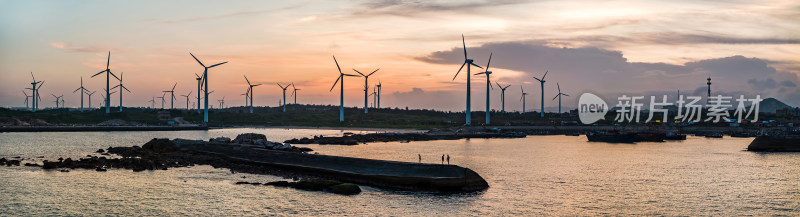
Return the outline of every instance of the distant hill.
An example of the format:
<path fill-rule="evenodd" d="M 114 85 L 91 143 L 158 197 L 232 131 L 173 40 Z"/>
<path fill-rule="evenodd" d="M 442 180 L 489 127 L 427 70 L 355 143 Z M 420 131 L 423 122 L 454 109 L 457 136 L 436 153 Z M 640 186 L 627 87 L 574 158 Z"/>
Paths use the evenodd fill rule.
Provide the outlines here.
<path fill-rule="evenodd" d="M 792 107 L 774 98 L 767 98 L 760 102 L 759 107 L 759 112 L 766 113 L 774 113 L 779 109 L 788 108 L 792 108 Z"/>

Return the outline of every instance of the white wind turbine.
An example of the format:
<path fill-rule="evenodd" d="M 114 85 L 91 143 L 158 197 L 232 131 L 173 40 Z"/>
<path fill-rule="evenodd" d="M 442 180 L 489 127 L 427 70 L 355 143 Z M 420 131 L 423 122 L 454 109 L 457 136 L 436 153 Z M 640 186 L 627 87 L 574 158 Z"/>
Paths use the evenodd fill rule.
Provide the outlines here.
<path fill-rule="evenodd" d="M 333 58 L 337 66 L 340 75 L 337 78 L 337 79 L 332 87 L 329 91 L 332 91 L 334 87 L 335 87 L 337 83 L 340 83 L 340 122 L 344 122 L 344 115 L 343 96 L 344 96 L 343 89 L 344 83 L 343 85 L 344 77 L 344 76 L 359 77 L 361 77 L 357 75 L 345 74 L 341 72 L 341 69 L 334 55 Z"/>
<path fill-rule="evenodd" d="M 352 69 L 356 72 L 365 78 L 364 93 L 364 112 L 365 114 L 368 113 L 367 102 L 368 104 L 368 98 L 369 94 L 368 93 L 368 89 L 369 85 L 368 84 L 368 80 L 369 76 L 370 76 L 378 71 L 381 68 L 379 68 L 366 75 L 355 69 Z"/>
<path fill-rule="evenodd" d="M 476 73 L 475 75 L 485 74 L 486 76 L 486 118 L 485 123 L 486 125 L 490 124 L 490 88 L 493 89 L 490 82 L 490 76 L 492 73 L 489 69 L 491 61 L 492 53 L 490 53 L 489 62 L 488 60 L 487 67 L 484 72 Z"/>
<path fill-rule="evenodd" d="M 465 40 L 462 33 L 462 42 L 464 50 L 464 54 L 465 60 L 461 67 L 456 74 L 453 79 L 454 80 L 466 64 L 467 70 L 466 77 L 467 75 L 466 92 L 467 92 L 466 97 L 466 121 L 465 125 L 471 125 L 471 82 L 470 78 L 471 72 L 471 66 L 475 66 L 479 68 L 483 68 L 478 65 L 473 63 L 473 60 L 468 58 L 466 49 Z"/>

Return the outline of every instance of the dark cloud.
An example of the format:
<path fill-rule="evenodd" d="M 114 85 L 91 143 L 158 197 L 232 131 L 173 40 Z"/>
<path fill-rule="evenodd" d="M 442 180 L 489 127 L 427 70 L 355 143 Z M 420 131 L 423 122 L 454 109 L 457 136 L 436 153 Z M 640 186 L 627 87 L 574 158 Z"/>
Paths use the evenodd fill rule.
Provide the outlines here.
<path fill-rule="evenodd" d="M 756 93 L 772 95 L 780 98 L 783 94 L 778 95 L 776 86 L 780 85 L 792 89 L 796 88 L 797 76 L 777 70 L 769 65 L 769 61 L 762 59 L 737 56 L 699 60 L 681 64 L 629 62 L 620 51 L 608 50 L 595 47 L 566 48 L 548 46 L 541 42 L 520 41 L 514 42 L 488 43 L 477 47 L 468 47 L 469 55 L 478 65 L 485 65 L 490 52 L 493 52 L 492 67 L 499 81 L 511 84 L 536 83 L 531 76 L 540 77 L 544 72 L 549 70 L 545 87 L 545 94 L 550 95 L 556 92 L 554 83 L 559 82 L 573 92 L 595 92 L 642 94 L 652 91 L 665 90 L 672 92 L 679 89 L 693 90 L 694 95 L 706 96 L 706 77 L 712 77 L 712 94 L 731 93 L 741 94 Z M 463 61 L 463 48 L 457 47 L 444 51 L 437 51 L 415 59 L 426 62 L 440 64 L 453 64 L 453 73 Z M 503 69 L 524 72 L 522 77 L 503 77 Z"/>
<path fill-rule="evenodd" d="M 672 32 L 648 32 L 644 33 L 635 33 L 623 36 L 609 35 L 597 35 L 583 36 L 560 39 L 550 39 L 556 41 L 567 43 L 574 42 L 586 43 L 594 46 L 609 47 L 622 43 L 641 44 L 679 45 L 692 44 L 800 44 L 800 39 L 792 38 L 760 38 L 742 37 L 714 34 L 688 34 Z M 618 25 L 624 25 L 627 23 L 610 23 L 609 26 Z M 597 28 L 606 28 L 602 26 Z"/>
<path fill-rule="evenodd" d="M 768 89 L 777 88 L 777 82 L 774 80 L 770 78 L 762 80 L 756 79 L 758 78 L 752 78 L 754 79 L 749 79 L 747 83 L 754 87 L 755 89 L 760 91 Z"/>

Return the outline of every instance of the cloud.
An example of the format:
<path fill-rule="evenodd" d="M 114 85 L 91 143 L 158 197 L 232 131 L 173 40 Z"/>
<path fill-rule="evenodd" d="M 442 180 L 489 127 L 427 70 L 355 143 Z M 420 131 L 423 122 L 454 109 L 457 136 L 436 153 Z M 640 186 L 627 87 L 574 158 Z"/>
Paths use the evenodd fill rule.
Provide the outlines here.
<path fill-rule="evenodd" d="M 388 102 L 402 102 L 403 105 L 409 105 L 409 107 L 417 106 L 419 108 L 434 108 L 448 110 L 460 111 L 464 110 L 464 98 L 459 96 L 457 93 L 450 91 L 424 91 L 423 89 L 414 87 L 410 91 L 404 92 L 397 91 L 391 94 L 392 99 L 386 100 Z"/>
<path fill-rule="evenodd" d="M 70 52 L 83 53 L 93 53 L 106 52 L 110 50 L 115 50 L 117 49 L 112 49 L 105 46 L 97 45 L 91 45 L 85 46 L 73 45 L 72 43 L 64 42 L 51 42 L 50 45 L 54 48 Z"/>
<path fill-rule="evenodd" d="M 427 1 L 405 0 L 380 0 L 378 1 L 368 1 L 361 4 L 361 8 L 354 12 L 353 15 L 360 16 L 395 16 L 410 17 L 417 16 L 421 14 L 436 13 L 458 11 L 465 12 L 463 11 L 472 12 L 477 11 L 481 8 L 517 4 L 529 2 L 524 0 L 497 0 L 493 1 L 489 0 L 471 1 Z"/>
<path fill-rule="evenodd" d="M 297 5 L 289 6 L 281 8 L 261 10 L 243 11 L 225 14 L 212 16 L 206 16 L 187 18 L 184 19 L 170 20 L 146 19 L 145 21 L 149 21 L 158 22 L 166 24 L 177 24 L 195 22 L 211 20 L 223 19 L 237 17 L 241 16 L 254 15 L 273 12 L 280 11 L 295 9 L 304 6 L 304 4 L 299 4 Z"/>
<path fill-rule="evenodd" d="M 712 94 L 725 93 L 760 93 L 780 98 L 786 95 L 778 93 L 775 86 L 779 85 L 790 89 L 787 93 L 796 88 L 797 76 L 771 67 L 768 60 L 745 57 L 740 55 L 699 60 L 682 64 L 631 62 L 626 59 L 620 51 L 610 50 L 594 47 L 581 47 L 573 48 L 548 46 L 546 41 L 517 41 L 507 42 L 487 43 L 477 47 L 467 47 L 469 57 L 474 59 L 480 65 L 485 65 L 490 52 L 493 52 L 492 65 L 495 78 L 510 84 L 519 84 L 533 81 L 532 76 L 541 76 L 545 71 L 549 71 L 545 88 L 545 95 L 551 95 L 556 92 L 554 83 L 559 82 L 563 90 L 570 93 L 585 92 L 620 94 L 639 94 L 660 90 L 673 92 L 679 89 L 687 89 L 705 95 L 706 78 L 712 76 Z M 438 64 L 453 64 L 454 72 L 463 61 L 463 48 L 457 47 L 449 50 L 432 52 L 414 59 L 421 61 Z M 525 73 L 520 77 L 508 77 L 504 70 L 511 70 Z"/>
<path fill-rule="evenodd" d="M 644 33 L 634 33 L 622 36 L 612 35 L 593 35 L 565 38 L 554 38 L 549 40 L 570 44 L 573 42 L 594 46 L 605 47 L 612 47 L 621 43 L 636 44 L 682 45 L 693 44 L 800 44 L 800 39 L 788 38 L 764 38 L 742 37 L 718 34 L 689 34 L 673 32 L 646 32 Z M 627 23 L 613 24 L 608 25 L 624 25 Z M 605 28 L 602 24 L 596 28 Z"/>

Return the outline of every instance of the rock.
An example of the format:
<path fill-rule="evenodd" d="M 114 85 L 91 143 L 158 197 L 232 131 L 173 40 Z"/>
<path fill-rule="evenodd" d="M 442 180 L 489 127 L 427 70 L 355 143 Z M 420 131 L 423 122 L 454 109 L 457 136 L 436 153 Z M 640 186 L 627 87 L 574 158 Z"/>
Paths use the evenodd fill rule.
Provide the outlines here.
<path fill-rule="evenodd" d="M 256 182 L 250 183 L 252 182 L 241 181 L 234 183 L 238 185 L 244 184 L 257 185 L 261 185 L 261 183 Z"/>
<path fill-rule="evenodd" d="M 343 184 L 335 185 L 328 188 L 329 191 L 336 194 L 348 195 L 352 195 L 359 194 L 361 191 L 360 187 L 357 185 L 349 183 L 345 183 Z"/>
<path fill-rule="evenodd" d="M 292 146 L 288 143 L 284 143 L 280 148 L 282 150 L 286 150 L 291 149 Z"/>
<path fill-rule="evenodd" d="M 273 182 L 268 182 L 263 185 L 267 185 L 279 187 L 288 187 L 292 185 L 289 182 L 285 181 L 275 181 Z"/>
<path fill-rule="evenodd" d="M 6 162 L 6 166 L 20 166 L 20 160 L 9 160 Z"/>
<path fill-rule="evenodd" d="M 253 145 L 257 145 L 262 146 L 266 145 L 266 140 L 260 139 L 256 139 L 258 140 L 253 141 Z"/>
<path fill-rule="evenodd" d="M 302 152 L 309 152 L 313 151 L 313 149 L 306 147 L 297 147 L 298 150 Z"/>
<path fill-rule="evenodd" d="M 238 144 L 252 144 L 259 145 L 255 143 L 258 140 L 265 141 L 267 140 L 266 136 L 262 134 L 252 133 L 245 133 L 237 136 L 232 142 Z"/>
<path fill-rule="evenodd" d="M 69 172 L 71 171 L 67 169 L 64 169 L 60 170 L 60 172 Z"/>
<path fill-rule="evenodd" d="M 329 180 L 309 179 L 305 179 L 307 180 L 302 180 L 291 184 L 292 187 L 303 190 L 320 191 L 324 190 L 330 187 L 331 186 L 342 184 L 341 182 Z"/>
<path fill-rule="evenodd" d="M 0 158 L 0 165 L 5 164 L 6 164 L 7 160 L 6 158 Z"/>
<path fill-rule="evenodd" d="M 211 142 L 224 143 L 230 143 L 231 141 L 231 139 L 227 137 L 219 137 L 212 139 Z"/>
<path fill-rule="evenodd" d="M 102 149 L 99 149 L 95 152 L 98 153 L 103 153 L 106 152 Z"/>
<path fill-rule="evenodd" d="M 45 169 L 55 169 L 59 167 L 59 163 L 57 162 L 50 162 L 46 160 L 42 162 L 44 163 L 43 164 L 42 168 Z"/>
<path fill-rule="evenodd" d="M 106 169 L 101 167 L 97 167 L 95 170 L 96 171 L 101 172 L 105 172 L 108 170 Z"/>
<path fill-rule="evenodd" d="M 39 167 L 42 166 L 35 163 L 25 163 L 24 166 L 28 166 Z"/>
<path fill-rule="evenodd" d="M 176 144 L 168 139 L 162 138 L 154 138 L 142 146 L 142 149 L 158 153 L 164 153 L 168 152 L 177 151 L 178 150 Z"/>

